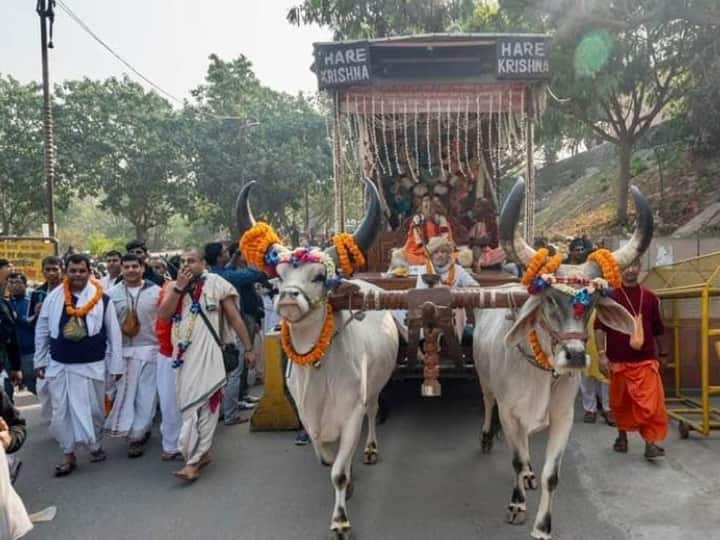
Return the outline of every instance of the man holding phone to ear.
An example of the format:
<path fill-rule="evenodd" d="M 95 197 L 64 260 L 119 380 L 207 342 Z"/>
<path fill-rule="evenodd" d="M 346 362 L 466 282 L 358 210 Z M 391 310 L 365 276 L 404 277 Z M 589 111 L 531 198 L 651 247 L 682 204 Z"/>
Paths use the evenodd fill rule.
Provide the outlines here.
<path fill-rule="evenodd" d="M 222 389 L 227 381 L 222 349 L 215 340 L 213 332 L 226 344 L 233 344 L 232 330 L 240 340 L 240 350 L 245 361 L 251 366 L 256 362 L 248 331 L 237 308 L 237 292 L 233 286 L 219 275 L 207 273 L 201 252 L 195 248 L 188 248 L 183 252 L 176 282 L 166 290 L 166 294 L 158 310 L 158 318 L 173 320 L 173 365 L 177 370 L 177 393 L 182 422 L 179 443 L 186 465 L 174 474 L 190 482 L 199 478 L 201 469 L 211 461 L 209 452 L 219 416 L 219 410 L 222 400 Z"/>

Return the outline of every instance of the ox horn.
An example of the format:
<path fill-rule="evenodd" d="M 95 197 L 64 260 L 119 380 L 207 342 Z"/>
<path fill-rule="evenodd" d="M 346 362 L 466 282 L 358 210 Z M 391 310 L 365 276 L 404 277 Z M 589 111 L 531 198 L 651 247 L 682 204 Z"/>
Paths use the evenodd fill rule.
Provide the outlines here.
<path fill-rule="evenodd" d="M 526 265 L 536 253 L 536 252 L 526 241 L 521 234 L 517 231 L 517 227 L 525 196 L 525 183 L 523 179 L 519 178 L 514 185 L 510 193 L 504 203 L 501 212 L 499 222 L 499 234 L 501 246 L 508 257 L 515 261 Z"/>
<path fill-rule="evenodd" d="M 614 251 L 613 254 L 620 268 L 623 269 L 628 266 L 645 252 L 649 246 L 653 237 L 654 227 L 654 222 L 652 211 L 646 198 L 636 185 L 630 185 L 630 191 L 633 198 L 637 216 L 635 230 L 629 242 L 622 247 Z"/>
<path fill-rule="evenodd" d="M 238 237 L 242 238 L 243 234 L 256 224 L 249 203 L 249 194 L 256 181 L 250 181 L 243 186 L 240 191 L 236 200 L 235 207 L 236 221 L 236 225 L 238 232 Z"/>
<path fill-rule="evenodd" d="M 363 253 L 366 253 L 373 243 L 381 227 L 382 221 L 382 211 L 380 203 L 380 198 L 376 185 L 369 179 L 365 177 L 360 178 L 365 185 L 368 196 L 368 210 L 363 220 L 354 232 L 353 237 L 356 244 Z M 325 252 L 334 259 L 336 263 L 338 262 L 337 253 L 335 247 L 330 247 Z"/>

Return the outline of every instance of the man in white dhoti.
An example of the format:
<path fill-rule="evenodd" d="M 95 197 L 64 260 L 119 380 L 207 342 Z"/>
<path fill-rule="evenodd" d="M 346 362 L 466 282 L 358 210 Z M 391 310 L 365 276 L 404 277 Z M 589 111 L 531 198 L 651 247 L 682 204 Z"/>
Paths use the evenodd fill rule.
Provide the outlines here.
<path fill-rule="evenodd" d="M 134 458 L 142 455 L 149 436 L 156 407 L 157 386 L 156 379 L 158 348 L 158 340 L 155 329 L 160 288 L 151 281 L 143 279 L 145 265 L 141 258 L 132 254 L 127 254 L 121 257 L 122 281 L 112 288 L 108 293 L 116 311 L 122 334 L 122 354 L 125 365 L 125 374 L 121 377 L 116 377 L 116 388 L 112 410 L 105 421 L 105 431 L 114 437 L 129 437 L 128 456 Z"/>
<path fill-rule="evenodd" d="M 186 463 L 183 468 L 175 472 L 176 476 L 192 482 L 199 477 L 201 468 L 211 462 L 209 452 L 218 420 L 223 388 L 226 382 L 223 352 L 200 314 L 201 310 L 218 335 L 228 344 L 234 342 L 230 328 L 235 331 L 244 349 L 244 358 L 250 366 L 254 366 L 255 356 L 248 332 L 237 307 L 237 291 L 231 284 L 219 276 L 205 271 L 203 259 L 198 249 L 185 250 L 181 258 L 181 267 L 176 283 L 165 291 L 165 296 L 158 311 L 158 317 L 173 320 L 172 336 L 174 348 L 173 364 L 177 369 L 177 398 L 182 417 L 182 425 L 180 435 L 180 447 Z"/>
<path fill-rule="evenodd" d="M 0 539 L 14 540 L 20 538 L 32 529 L 32 525 L 22 501 L 15 491 L 12 485 L 13 480 L 10 474 L 7 454 L 11 454 L 19 450 L 25 441 L 26 435 L 25 421 L 21 416 L 5 392 L 0 387 Z"/>
<path fill-rule="evenodd" d="M 90 259 L 80 253 L 68 256 L 66 278 L 62 286 L 49 293 L 42 306 L 36 329 L 36 349 L 34 363 L 37 376 L 42 379 L 47 378 L 52 407 L 50 430 L 64 451 L 64 462 L 56 467 L 55 476 L 67 476 L 77 467 L 75 452 L 77 446 L 84 445 L 89 449 L 92 463 L 107 459 L 101 445 L 103 425 L 105 420 L 104 401 L 106 368 L 113 375 L 122 375 L 124 370 L 121 335 L 116 313 L 97 280 L 90 280 Z"/>

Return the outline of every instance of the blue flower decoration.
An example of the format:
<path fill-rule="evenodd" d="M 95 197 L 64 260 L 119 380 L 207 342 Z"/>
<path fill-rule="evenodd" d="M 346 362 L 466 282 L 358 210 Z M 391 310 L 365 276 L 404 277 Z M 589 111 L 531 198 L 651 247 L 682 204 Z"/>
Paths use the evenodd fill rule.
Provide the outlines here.
<path fill-rule="evenodd" d="M 176 313 L 171 318 L 172 322 L 177 323 L 179 323 L 180 322 L 182 318 L 181 315 Z"/>
<path fill-rule="evenodd" d="M 341 284 L 343 280 L 341 277 L 332 277 L 334 278 L 330 278 L 326 279 L 325 284 L 326 288 L 330 289 L 334 289 L 335 288 Z"/>
<path fill-rule="evenodd" d="M 191 304 L 190 311 L 192 314 L 196 314 L 200 313 L 201 309 L 201 306 L 199 302 L 194 302 Z"/>
<path fill-rule="evenodd" d="M 184 361 L 181 359 L 175 359 L 174 361 L 173 359 L 171 366 L 173 369 L 177 369 L 181 366 L 183 365 Z"/>
<path fill-rule="evenodd" d="M 591 298 L 588 291 L 585 287 L 584 289 L 580 290 L 575 294 L 574 303 L 579 303 L 585 306 L 589 306 L 591 302 Z"/>
<path fill-rule="evenodd" d="M 279 261 L 279 255 L 276 249 L 271 249 L 264 255 L 264 260 L 266 264 L 273 267 L 277 265 Z"/>

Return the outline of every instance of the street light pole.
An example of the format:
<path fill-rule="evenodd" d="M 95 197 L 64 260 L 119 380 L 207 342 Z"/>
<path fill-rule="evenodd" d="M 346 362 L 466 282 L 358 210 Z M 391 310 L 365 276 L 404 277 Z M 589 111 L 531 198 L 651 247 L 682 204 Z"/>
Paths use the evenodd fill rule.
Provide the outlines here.
<path fill-rule="evenodd" d="M 50 96 L 48 58 L 48 49 L 52 47 L 52 41 L 48 42 L 48 21 L 51 26 L 54 20 L 54 0 L 38 0 L 36 10 L 40 18 L 43 89 L 44 164 L 44 170 L 47 187 L 47 210 L 49 237 L 55 238 L 54 188 L 55 166 L 54 129 Z"/>

